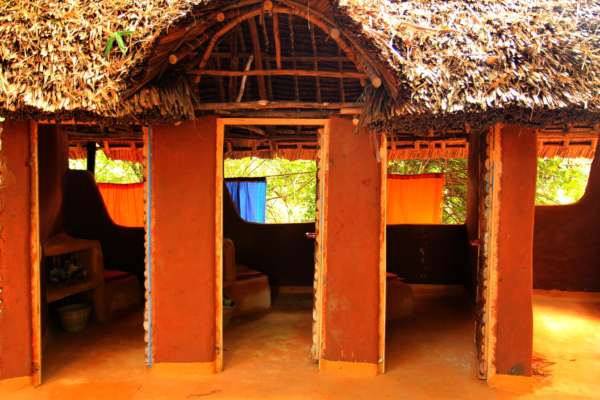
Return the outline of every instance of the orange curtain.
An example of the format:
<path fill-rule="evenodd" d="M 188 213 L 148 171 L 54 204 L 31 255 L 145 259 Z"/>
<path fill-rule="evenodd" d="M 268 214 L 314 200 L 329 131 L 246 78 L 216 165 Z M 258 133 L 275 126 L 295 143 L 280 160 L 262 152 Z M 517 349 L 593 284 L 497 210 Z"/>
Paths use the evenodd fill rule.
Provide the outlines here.
<path fill-rule="evenodd" d="M 119 225 L 130 227 L 144 227 L 144 183 L 132 184 L 116 184 L 100 183 L 98 186 L 109 214 L 114 222 Z"/>
<path fill-rule="evenodd" d="M 400 175 L 388 174 L 387 179 L 387 224 L 441 224 L 444 180 L 444 174 L 440 173 L 438 174 L 406 175 Z"/>

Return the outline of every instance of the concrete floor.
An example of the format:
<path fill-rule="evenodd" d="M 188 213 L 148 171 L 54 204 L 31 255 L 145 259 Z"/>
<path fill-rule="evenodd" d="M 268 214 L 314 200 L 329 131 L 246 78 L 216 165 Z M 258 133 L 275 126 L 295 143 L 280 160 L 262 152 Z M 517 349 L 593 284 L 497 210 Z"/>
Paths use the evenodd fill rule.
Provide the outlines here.
<path fill-rule="evenodd" d="M 310 301 L 279 302 L 272 312 L 252 319 L 232 321 L 225 334 L 225 372 L 209 376 L 179 376 L 175 378 L 157 378 L 144 367 L 144 347 L 140 313 L 132 314 L 105 326 L 90 326 L 84 334 L 62 334 L 54 339 L 45 358 L 45 384 L 36 389 L 14 382 L 0 383 L 0 399 L 78 399 L 191 399 L 195 398 L 228 399 L 436 399 L 585 398 L 600 397 L 599 375 L 600 367 L 600 300 L 592 295 L 569 297 L 548 293 L 536 293 L 534 314 L 535 332 L 536 370 L 543 375 L 528 379 L 526 385 L 502 382 L 490 386 L 476 378 L 476 366 L 473 339 L 473 324 L 469 303 L 461 291 L 443 291 L 420 288 L 416 290 L 417 299 L 415 317 L 389 325 L 387 341 L 387 374 L 373 378 L 352 378 L 318 372 L 317 367 L 310 359 L 311 329 Z"/>

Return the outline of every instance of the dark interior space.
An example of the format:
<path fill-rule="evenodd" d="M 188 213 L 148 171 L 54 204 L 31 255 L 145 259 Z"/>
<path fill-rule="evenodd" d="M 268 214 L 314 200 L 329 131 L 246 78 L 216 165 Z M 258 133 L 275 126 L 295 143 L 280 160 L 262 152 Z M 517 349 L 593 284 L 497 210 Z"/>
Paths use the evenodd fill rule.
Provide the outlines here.
<path fill-rule="evenodd" d="M 145 259 L 144 228 L 127 228 L 116 225 L 109 215 L 93 175 L 87 171 L 69 170 L 69 134 L 65 129 L 51 125 L 40 125 L 38 140 L 40 231 L 40 241 L 42 245 L 41 286 L 43 345 L 43 352 L 52 360 L 58 354 L 63 354 L 71 341 L 85 341 L 92 348 L 96 341 L 87 337 L 85 332 L 92 326 L 101 325 L 104 332 L 109 335 L 115 321 L 125 314 L 141 311 L 144 299 L 143 295 Z M 43 366 L 50 376 L 62 365 L 51 363 Z M 140 323 L 139 328 L 141 338 L 142 327 Z"/>
<path fill-rule="evenodd" d="M 268 275 L 273 286 L 312 286 L 314 275 L 314 241 L 306 237 L 306 232 L 314 232 L 315 223 L 281 224 L 259 224 L 246 222 L 239 215 L 226 190 L 224 190 L 224 234 L 236 243 L 237 261 L 252 266 Z M 464 269 L 468 259 L 466 229 L 464 225 L 388 225 L 387 230 L 387 259 L 388 271 L 396 274 L 410 283 L 449 284 L 461 284 L 464 280 Z"/>

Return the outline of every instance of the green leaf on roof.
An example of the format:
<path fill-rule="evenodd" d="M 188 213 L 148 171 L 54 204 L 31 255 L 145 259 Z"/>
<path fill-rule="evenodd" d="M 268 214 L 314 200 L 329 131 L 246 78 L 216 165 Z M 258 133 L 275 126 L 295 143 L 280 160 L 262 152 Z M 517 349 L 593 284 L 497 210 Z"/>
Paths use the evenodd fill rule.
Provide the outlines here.
<path fill-rule="evenodd" d="M 121 31 L 113 32 L 108 38 L 107 43 L 104 50 L 104 54 L 107 58 L 113 48 L 116 41 L 118 47 L 121 51 L 124 56 L 127 52 L 128 48 L 125 44 L 124 37 L 127 36 L 131 36 L 134 32 L 130 30 L 125 30 Z"/>

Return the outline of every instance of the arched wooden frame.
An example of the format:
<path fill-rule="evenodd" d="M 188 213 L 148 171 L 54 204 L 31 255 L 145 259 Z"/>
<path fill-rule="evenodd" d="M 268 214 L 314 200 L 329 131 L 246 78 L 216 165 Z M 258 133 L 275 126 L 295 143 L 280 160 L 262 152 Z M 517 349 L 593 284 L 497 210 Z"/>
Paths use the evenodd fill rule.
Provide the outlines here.
<path fill-rule="evenodd" d="M 362 79 L 362 74 L 370 81 L 372 86 L 377 88 L 386 82 L 386 89 L 392 93 L 397 91 L 389 72 L 377 65 L 366 51 L 352 38 L 339 29 L 335 22 L 317 10 L 292 0 L 245 0 L 198 16 L 198 20 L 170 32 L 159 39 L 155 48 L 155 53 L 148 61 L 144 76 L 124 95 L 128 96 L 136 92 L 172 65 L 178 64 L 185 58 L 196 51 L 208 42 L 207 47 L 203 53 L 189 63 L 194 66 L 198 64 L 198 68 L 188 72 L 196 76 L 195 82 L 199 81 L 201 75 L 207 74 L 204 69 L 215 47 L 223 36 L 240 24 L 252 18 L 265 14 L 272 14 L 277 61 L 275 70 L 248 71 L 247 75 L 282 75 L 286 74 L 302 76 L 303 72 L 308 72 L 307 77 L 315 72 L 281 69 L 281 53 L 278 26 L 278 15 L 282 14 L 295 16 L 305 19 L 331 37 L 350 62 L 354 64 L 359 74 L 355 73 L 351 76 L 340 74 L 334 77 Z M 212 33 L 218 24 L 226 23 L 220 29 Z M 259 4 L 260 6 L 246 10 L 241 9 Z"/>
<path fill-rule="evenodd" d="M 275 6 L 267 10 L 273 14 L 274 21 L 279 20 L 275 17 L 279 14 L 288 14 L 301 17 L 318 27 L 332 38 L 350 61 L 354 62 L 358 69 L 362 68 L 356 62 L 356 57 L 350 47 L 343 39 L 339 30 L 335 27 L 331 27 L 306 11 L 301 10 Z M 235 18 L 220 29 L 215 34 L 211 39 L 204 53 L 198 66 L 199 71 L 189 71 L 192 73 L 200 73 L 207 63 L 216 45 L 222 37 L 234 28 L 243 22 L 257 16 L 261 15 L 266 10 L 263 8 L 255 8 Z M 362 69 L 366 69 L 366 74 L 374 87 L 379 87 L 382 83 L 381 79 L 368 67 L 365 64 Z M 275 40 L 276 52 L 279 56 L 276 64 L 281 66 L 279 41 Z M 275 38 L 278 39 L 278 32 L 275 32 Z M 289 71 L 298 74 L 302 71 Z M 273 28 L 277 31 L 276 25 L 275 23 Z M 170 57 L 170 61 L 177 61 Z"/>

